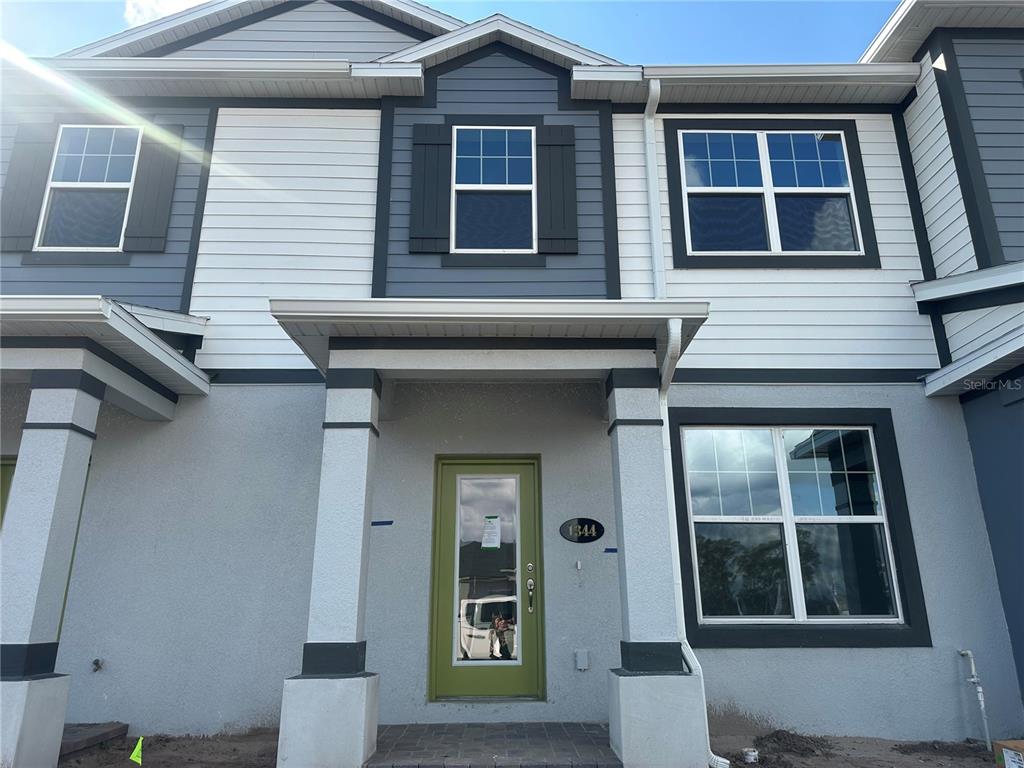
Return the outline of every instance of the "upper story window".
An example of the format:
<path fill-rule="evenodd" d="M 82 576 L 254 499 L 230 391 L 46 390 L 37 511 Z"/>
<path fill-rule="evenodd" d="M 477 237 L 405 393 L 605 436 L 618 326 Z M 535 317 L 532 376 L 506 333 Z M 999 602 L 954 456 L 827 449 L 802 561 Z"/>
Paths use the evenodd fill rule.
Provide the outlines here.
<path fill-rule="evenodd" d="M 498 253 L 503 254 L 538 253 L 535 131 L 534 127 L 488 127 L 454 126 L 452 162 L 451 251 L 455 253 Z"/>
<path fill-rule="evenodd" d="M 123 245 L 126 220 L 135 177 L 142 131 L 137 127 L 89 125 L 62 125 L 59 131 L 36 237 L 36 250 L 120 250 Z"/>
<path fill-rule="evenodd" d="M 902 616 L 895 576 L 896 572 L 872 429 L 844 427 L 701 427 L 682 428 L 682 449 L 699 620 L 704 624 L 839 622 L 901 623 Z"/>
<path fill-rule="evenodd" d="M 718 132 L 687 130 L 679 131 L 683 173 L 682 186 L 686 217 L 686 237 L 690 254 L 740 253 L 775 255 L 802 253 L 857 255 L 861 253 L 856 210 L 843 136 L 840 132 L 821 133 L 769 131 Z"/>

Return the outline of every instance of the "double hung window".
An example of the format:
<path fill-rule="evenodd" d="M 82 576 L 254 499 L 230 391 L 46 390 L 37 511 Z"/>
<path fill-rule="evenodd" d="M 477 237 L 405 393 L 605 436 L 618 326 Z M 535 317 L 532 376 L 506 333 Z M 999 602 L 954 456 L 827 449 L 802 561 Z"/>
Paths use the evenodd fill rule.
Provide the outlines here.
<path fill-rule="evenodd" d="M 872 429 L 847 427 L 682 427 L 681 441 L 699 622 L 706 624 L 753 623 L 900 623 L 903 617 Z"/>
<path fill-rule="evenodd" d="M 535 127 L 489 127 L 455 126 L 453 136 L 451 241 L 453 253 L 537 253 L 537 204 Z"/>
<path fill-rule="evenodd" d="M 54 154 L 36 238 L 36 250 L 121 250 L 123 243 L 126 220 L 135 176 L 142 131 L 138 127 L 63 125 L 60 129 Z"/>
<path fill-rule="evenodd" d="M 678 131 L 679 151 L 687 252 L 694 255 L 741 254 L 774 256 L 815 254 L 845 256 L 856 256 L 864 253 L 844 134 L 840 130 L 823 132 L 760 130 L 719 131 L 682 129 Z"/>

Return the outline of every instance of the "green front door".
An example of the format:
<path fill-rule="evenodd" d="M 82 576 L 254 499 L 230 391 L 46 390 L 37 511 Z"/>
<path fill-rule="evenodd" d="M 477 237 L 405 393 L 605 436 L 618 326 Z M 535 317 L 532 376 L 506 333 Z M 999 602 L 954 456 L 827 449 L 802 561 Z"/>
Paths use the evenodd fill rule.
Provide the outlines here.
<path fill-rule="evenodd" d="M 538 459 L 532 458 L 440 458 L 436 464 L 429 693 L 431 700 L 474 697 L 543 699 L 544 695 L 543 612 Z"/>

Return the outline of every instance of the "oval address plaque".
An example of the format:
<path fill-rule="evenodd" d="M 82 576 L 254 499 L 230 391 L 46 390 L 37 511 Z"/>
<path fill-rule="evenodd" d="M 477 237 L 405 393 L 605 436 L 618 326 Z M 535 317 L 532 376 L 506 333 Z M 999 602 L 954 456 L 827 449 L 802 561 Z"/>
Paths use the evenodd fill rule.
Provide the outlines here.
<path fill-rule="evenodd" d="M 604 535 L 604 527 L 599 521 L 589 518 L 573 518 L 564 522 L 560 527 L 560 533 L 562 537 L 571 542 L 578 543 L 587 543 L 596 541 Z"/>

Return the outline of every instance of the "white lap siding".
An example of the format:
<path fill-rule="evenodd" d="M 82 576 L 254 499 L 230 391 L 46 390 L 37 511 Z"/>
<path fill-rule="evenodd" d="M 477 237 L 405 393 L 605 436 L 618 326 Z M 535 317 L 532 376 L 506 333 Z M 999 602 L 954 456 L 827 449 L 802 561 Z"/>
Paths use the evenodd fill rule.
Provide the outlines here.
<path fill-rule="evenodd" d="M 953 361 L 962 358 L 1024 325 L 1024 303 L 1012 304 L 954 313 L 943 317 L 951 354 Z"/>
<path fill-rule="evenodd" d="M 953 155 L 930 56 L 926 54 L 923 62 L 922 73 L 917 85 L 918 95 L 906 110 L 904 115 L 909 143 L 917 177 L 925 222 L 933 255 L 936 276 L 940 278 L 977 269 L 977 265 L 962 194 L 954 162 Z"/>
<path fill-rule="evenodd" d="M 197 363 L 206 368 L 311 368 L 311 364 L 269 313 L 270 298 L 369 298 L 372 272 L 379 123 L 378 110 L 220 109 L 218 120 L 190 312 L 211 317 Z"/>
<path fill-rule="evenodd" d="M 889 115 L 829 115 L 823 119 L 855 119 L 880 255 L 881 269 L 673 269 L 669 201 L 663 125 L 664 118 L 714 118 L 718 115 L 660 115 L 656 125 L 661 215 L 668 297 L 710 301 L 710 316 L 684 355 L 679 366 L 691 368 L 896 368 L 929 369 L 938 365 L 929 319 L 919 314 L 909 283 L 923 279 L 892 120 Z M 615 115 L 614 122 L 617 209 L 623 298 L 652 297 L 652 284 L 644 164 L 642 116 Z M 797 119 L 815 119 L 815 115 L 785 115 Z M 779 115 L 752 115 L 758 117 L 778 119 Z"/>

